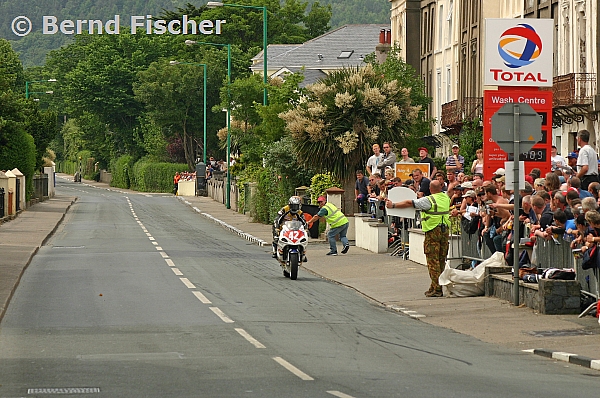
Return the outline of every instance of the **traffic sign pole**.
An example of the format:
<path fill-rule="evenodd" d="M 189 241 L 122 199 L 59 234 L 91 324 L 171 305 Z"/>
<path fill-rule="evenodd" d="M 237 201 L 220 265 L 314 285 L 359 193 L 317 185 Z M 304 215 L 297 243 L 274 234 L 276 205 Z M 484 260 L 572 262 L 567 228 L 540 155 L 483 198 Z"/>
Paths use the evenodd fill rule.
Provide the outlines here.
<path fill-rule="evenodd" d="M 513 301 L 515 306 L 519 306 L 520 277 L 519 279 L 519 249 L 520 243 L 519 232 L 519 217 L 520 213 L 519 208 L 519 155 L 521 153 L 520 146 L 520 109 L 518 104 L 513 104 L 513 133 L 514 137 L 513 154 L 513 165 L 514 179 L 513 184 L 514 201 L 513 224 Z"/>

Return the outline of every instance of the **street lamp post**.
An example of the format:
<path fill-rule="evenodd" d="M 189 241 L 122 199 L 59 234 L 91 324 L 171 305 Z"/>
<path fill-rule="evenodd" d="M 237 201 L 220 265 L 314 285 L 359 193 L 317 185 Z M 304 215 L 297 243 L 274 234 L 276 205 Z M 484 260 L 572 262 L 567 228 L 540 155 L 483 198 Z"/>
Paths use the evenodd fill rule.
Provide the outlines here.
<path fill-rule="evenodd" d="M 227 166 L 226 201 L 226 208 L 231 209 L 230 202 L 231 178 L 230 166 L 231 136 L 231 87 L 231 44 L 224 44 L 204 42 L 199 42 L 191 40 L 186 40 L 185 45 L 209 45 L 227 48 L 227 87 L 228 91 L 227 112 L 227 147 L 226 152 L 227 162 Z"/>
<path fill-rule="evenodd" d="M 212 1 L 207 2 L 207 8 L 225 7 L 223 6 L 230 7 L 246 8 L 257 9 L 261 9 L 263 13 L 263 81 L 264 85 L 263 94 L 263 105 L 267 105 L 268 101 L 267 92 L 268 75 L 267 60 L 267 47 L 268 43 L 267 34 L 267 6 L 256 6 L 233 4 L 226 4 L 222 2 Z"/>
<path fill-rule="evenodd" d="M 39 92 L 30 92 L 29 90 L 29 86 L 34 83 L 53 82 L 57 82 L 57 80 L 55 79 L 47 79 L 49 80 L 44 80 L 26 81 L 25 84 L 25 98 L 29 100 L 30 95 L 33 94 L 53 94 L 53 91 Z"/>
<path fill-rule="evenodd" d="M 175 61 L 170 61 L 170 65 L 189 64 L 187 65 L 203 66 L 203 127 L 203 161 L 206 165 L 207 155 L 206 147 L 207 143 L 207 118 L 206 114 L 207 108 L 207 101 L 206 97 L 207 85 L 207 65 L 199 63 L 190 63 Z"/>

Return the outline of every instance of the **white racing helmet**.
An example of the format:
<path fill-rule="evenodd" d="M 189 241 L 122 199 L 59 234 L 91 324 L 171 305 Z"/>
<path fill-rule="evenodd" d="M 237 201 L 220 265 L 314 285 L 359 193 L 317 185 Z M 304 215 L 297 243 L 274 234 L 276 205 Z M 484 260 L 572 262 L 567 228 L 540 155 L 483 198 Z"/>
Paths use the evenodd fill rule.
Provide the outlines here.
<path fill-rule="evenodd" d="M 301 202 L 300 198 L 296 196 L 291 196 L 288 203 L 289 204 L 290 212 L 294 214 L 296 214 L 301 208 Z"/>

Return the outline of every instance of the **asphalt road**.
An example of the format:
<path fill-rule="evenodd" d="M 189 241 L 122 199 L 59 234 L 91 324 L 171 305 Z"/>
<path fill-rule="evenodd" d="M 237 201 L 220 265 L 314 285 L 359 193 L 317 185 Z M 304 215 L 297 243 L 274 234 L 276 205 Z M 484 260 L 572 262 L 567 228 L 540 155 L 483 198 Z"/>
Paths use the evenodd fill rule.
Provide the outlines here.
<path fill-rule="evenodd" d="M 25 273 L 0 326 L 0 398 L 28 396 L 45 397 L 67 392 L 69 396 L 146 397 L 438 397 L 596 396 L 598 389 L 597 371 L 547 361 L 493 345 L 389 311 L 346 288 L 301 270 L 297 282 L 285 278 L 270 254 L 270 248 L 258 247 L 228 232 L 200 216 L 169 194 L 126 194 L 60 181 L 56 190 L 79 197 L 52 238 L 39 251 Z"/>

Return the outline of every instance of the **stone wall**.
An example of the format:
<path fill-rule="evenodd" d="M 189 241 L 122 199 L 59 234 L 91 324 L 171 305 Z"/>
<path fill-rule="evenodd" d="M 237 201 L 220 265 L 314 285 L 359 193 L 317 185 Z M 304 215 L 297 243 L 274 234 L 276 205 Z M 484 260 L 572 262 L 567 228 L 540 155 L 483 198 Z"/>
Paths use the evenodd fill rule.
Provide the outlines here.
<path fill-rule="evenodd" d="M 556 315 L 557 314 L 580 314 L 580 293 L 581 287 L 578 281 L 557 280 L 551 279 L 540 279 L 540 283 L 526 283 L 519 280 L 519 303 L 535 310 L 542 314 Z M 514 282 L 512 274 L 506 272 L 509 267 L 494 267 L 496 268 L 486 270 L 485 295 L 499 298 L 511 302 L 513 301 L 513 286 Z"/>
<path fill-rule="evenodd" d="M 546 314 L 578 314 L 581 312 L 580 307 L 580 291 L 581 289 L 579 281 L 574 281 L 547 279 L 541 279 L 539 283 L 540 300 L 541 308 L 540 312 Z"/>

